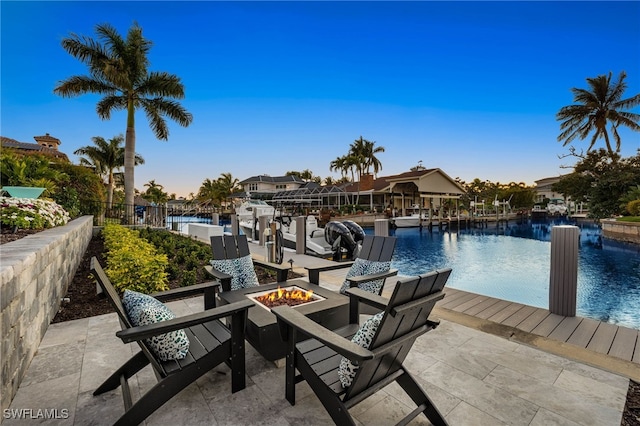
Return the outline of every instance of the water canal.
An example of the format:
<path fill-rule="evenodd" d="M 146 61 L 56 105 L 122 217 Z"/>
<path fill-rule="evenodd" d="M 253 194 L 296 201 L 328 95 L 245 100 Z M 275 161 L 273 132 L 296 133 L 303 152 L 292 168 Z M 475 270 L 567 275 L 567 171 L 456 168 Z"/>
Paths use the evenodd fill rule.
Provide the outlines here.
<path fill-rule="evenodd" d="M 391 230 L 390 234 L 398 237 L 392 266 L 398 269 L 401 275 L 412 275 L 439 268 L 451 267 L 453 271 L 447 285 L 454 288 L 501 299 L 548 309 L 550 262 L 550 242 L 552 226 L 568 222 L 555 222 L 490 225 L 486 228 L 444 231 L 410 228 Z M 640 329 L 640 246 L 602 238 L 599 227 L 590 223 L 577 223 L 581 230 L 579 259 L 577 315 L 628 327 Z"/>

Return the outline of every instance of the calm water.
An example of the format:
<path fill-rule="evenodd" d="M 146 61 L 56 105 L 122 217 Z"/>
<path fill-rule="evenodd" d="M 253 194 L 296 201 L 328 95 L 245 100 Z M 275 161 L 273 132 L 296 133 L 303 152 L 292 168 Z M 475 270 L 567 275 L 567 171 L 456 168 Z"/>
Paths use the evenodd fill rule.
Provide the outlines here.
<path fill-rule="evenodd" d="M 549 288 L 551 227 L 561 223 L 536 223 L 520 225 L 512 224 L 496 229 L 495 225 L 485 228 L 447 232 L 413 228 L 398 229 L 390 232 L 398 238 L 392 264 L 403 275 L 419 274 L 433 269 L 451 267 L 453 272 L 446 286 L 458 289 L 547 309 Z M 625 326 L 640 329 L 640 246 L 600 238 L 600 229 L 593 225 L 577 225 L 581 228 L 579 261 L 577 315 Z"/>

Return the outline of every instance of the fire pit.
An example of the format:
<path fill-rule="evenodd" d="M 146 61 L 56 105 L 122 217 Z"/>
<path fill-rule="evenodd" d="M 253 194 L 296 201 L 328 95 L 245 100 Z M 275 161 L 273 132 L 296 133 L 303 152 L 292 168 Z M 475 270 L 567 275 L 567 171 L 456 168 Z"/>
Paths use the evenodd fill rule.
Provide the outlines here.
<path fill-rule="evenodd" d="M 318 294 L 314 294 L 313 290 L 306 290 L 298 286 L 279 287 L 275 290 L 269 290 L 248 294 L 247 297 L 263 308 L 269 310 L 274 307 L 279 306 L 286 305 L 294 307 L 303 304 L 318 302 L 326 299 Z"/>
<path fill-rule="evenodd" d="M 279 294 L 278 288 L 282 294 L 287 291 L 296 291 L 302 293 L 311 300 L 301 303 L 294 301 L 286 301 L 276 302 L 282 304 L 297 303 L 294 308 L 307 317 L 329 329 L 334 330 L 348 324 L 349 310 L 349 298 L 340 294 L 302 280 L 291 280 L 278 284 L 270 284 L 232 291 L 223 292 L 219 294 L 219 304 L 231 303 L 248 298 L 256 302 L 256 306 L 248 310 L 248 318 L 246 330 L 246 339 L 266 360 L 275 361 L 283 358 L 286 354 L 286 343 L 282 341 L 275 316 L 270 311 L 270 307 L 276 306 L 261 303 L 257 298 L 273 293 Z"/>

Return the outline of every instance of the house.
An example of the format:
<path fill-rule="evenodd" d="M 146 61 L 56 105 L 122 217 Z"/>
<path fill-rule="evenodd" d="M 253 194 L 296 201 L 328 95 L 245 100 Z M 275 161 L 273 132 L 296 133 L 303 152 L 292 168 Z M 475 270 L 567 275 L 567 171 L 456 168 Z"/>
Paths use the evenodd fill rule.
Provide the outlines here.
<path fill-rule="evenodd" d="M 243 190 L 243 194 L 233 194 L 232 197 L 233 198 L 271 199 L 277 192 L 296 190 L 307 183 L 297 176 L 285 176 L 273 177 L 266 175 L 257 175 L 244 180 L 239 183 Z"/>
<path fill-rule="evenodd" d="M 401 174 L 375 178 L 371 174 L 366 174 L 361 177 L 361 181 L 337 186 L 326 186 L 312 185 L 302 186 L 294 190 L 283 190 L 272 195 L 272 201 L 293 204 L 306 204 L 312 208 L 318 208 L 339 209 L 346 205 L 357 205 L 369 211 L 376 211 L 381 212 L 395 209 L 398 214 L 404 214 L 416 205 L 422 208 L 438 210 L 448 200 L 455 200 L 465 193 L 464 189 L 454 180 L 440 169 L 436 168 L 406 172 Z"/>
<path fill-rule="evenodd" d="M 0 136 L 0 144 L 2 148 L 9 148 L 25 154 L 30 154 L 37 153 L 62 160 L 66 162 L 69 162 L 67 155 L 58 150 L 61 143 L 59 139 L 52 136 L 48 133 L 43 136 L 34 136 L 36 143 L 21 142 L 4 136 Z"/>
<path fill-rule="evenodd" d="M 561 176 L 549 177 L 541 179 L 535 181 L 536 186 L 535 191 L 536 189 L 535 204 L 543 203 L 545 199 L 562 199 L 565 197 L 560 193 L 552 191 L 552 186 L 561 180 L 560 179 L 565 176 L 559 175 Z"/>

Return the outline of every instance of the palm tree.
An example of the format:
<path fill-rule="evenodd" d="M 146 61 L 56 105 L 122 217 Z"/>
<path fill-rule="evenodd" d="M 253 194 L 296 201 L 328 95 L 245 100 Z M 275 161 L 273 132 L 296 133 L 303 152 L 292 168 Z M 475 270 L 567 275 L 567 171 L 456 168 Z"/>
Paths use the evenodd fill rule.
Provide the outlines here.
<path fill-rule="evenodd" d="M 346 156 L 341 156 L 343 157 L 338 157 L 334 160 L 330 162 L 329 169 L 331 171 L 340 171 L 341 175 L 342 178 L 346 177 L 347 172 L 348 170 L 346 166 L 345 167 L 346 160 Z"/>
<path fill-rule="evenodd" d="M 382 164 L 375 154 L 385 152 L 385 148 L 381 146 L 375 147 L 375 141 L 370 141 L 364 140 L 364 146 L 363 155 L 365 159 L 365 163 L 366 173 L 370 173 L 370 168 L 373 167 L 373 171 L 376 178 L 378 173 L 382 168 Z"/>
<path fill-rule="evenodd" d="M 197 198 L 200 203 L 208 205 L 212 205 L 219 197 L 219 187 L 216 181 L 215 181 L 208 178 L 203 181 L 197 195 Z"/>
<path fill-rule="evenodd" d="M 107 208 L 111 209 L 113 198 L 113 194 L 115 183 L 114 172 L 124 166 L 125 150 L 121 145 L 124 141 L 123 135 L 118 135 L 107 141 L 102 137 L 98 136 L 91 138 L 94 144 L 77 149 L 73 154 L 86 156 L 86 158 L 82 157 L 79 159 L 81 165 L 86 165 L 94 168 L 96 174 L 107 177 Z M 144 160 L 139 154 L 135 154 L 134 160 L 136 165 L 144 164 Z"/>
<path fill-rule="evenodd" d="M 222 173 L 216 182 L 217 182 L 219 194 L 219 200 L 221 204 L 234 192 L 238 191 L 238 186 L 239 180 L 233 177 L 231 173 Z"/>
<path fill-rule="evenodd" d="M 640 115 L 622 109 L 632 109 L 640 104 L 640 93 L 629 98 L 621 99 L 628 85 L 624 81 L 626 73 L 622 71 L 617 82 L 611 83 L 612 74 L 599 76 L 595 78 L 586 78 L 591 90 L 576 88 L 571 88 L 576 104 L 562 107 L 556 115 L 556 119 L 562 122 L 560 126 L 562 132 L 558 137 L 558 141 L 564 141 L 563 147 L 579 137 L 582 141 L 593 131 L 593 135 L 587 151 L 591 149 L 600 137 L 604 138 L 606 146 L 610 155 L 614 153 L 606 126 L 611 123 L 610 131 L 616 144 L 616 154 L 620 151 L 621 140 L 617 130 L 619 125 L 625 126 L 635 131 L 640 131 Z"/>
<path fill-rule="evenodd" d="M 134 205 L 135 127 L 135 113 L 138 108 L 143 110 L 156 137 L 161 140 L 168 140 L 169 132 L 165 117 L 173 120 L 186 128 L 194 118 L 176 99 L 184 99 L 184 87 L 179 77 L 165 72 L 148 72 L 149 61 L 147 56 L 153 43 L 143 37 L 141 27 L 135 22 L 124 40 L 110 24 L 96 25 L 97 39 L 73 34 L 62 40 L 62 47 L 70 54 L 88 66 L 89 75 L 72 76 L 60 82 L 54 89 L 54 93 L 64 97 L 71 97 L 89 93 L 105 95 L 97 104 L 96 110 L 100 119 L 109 120 L 113 111 L 126 110 L 127 116 L 124 167 L 125 177 L 125 204 Z"/>
<path fill-rule="evenodd" d="M 143 186 L 149 187 L 143 195 L 143 198 L 151 202 L 158 204 L 164 203 L 168 201 L 168 194 L 162 190 L 164 190 L 163 185 L 157 184 L 155 180 L 151 180 Z"/>

